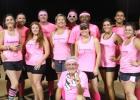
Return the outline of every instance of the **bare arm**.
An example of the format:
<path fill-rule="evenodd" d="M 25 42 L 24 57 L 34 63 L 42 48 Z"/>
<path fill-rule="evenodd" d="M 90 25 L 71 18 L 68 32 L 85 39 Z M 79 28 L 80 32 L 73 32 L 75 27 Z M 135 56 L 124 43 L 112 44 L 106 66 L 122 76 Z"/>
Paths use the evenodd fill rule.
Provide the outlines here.
<path fill-rule="evenodd" d="M 46 59 L 49 55 L 50 51 L 49 44 L 48 40 L 44 37 L 43 48 L 44 46 L 44 53 L 45 53 L 42 59 L 42 61 L 46 60 Z"/>
<path fill-rule="evenodd" d="M 51 33 L 50 39 L 49 39 L 51 47 L 52 49 L 53 47 L 53 38 L 52 40 L 54 33 Z"/>
<path fill-rule="evenodd" d="M 0 32 L 0 50 L 9 50 L 11 48 L 9 46 L 5 46 L 3 45 L 4 39 L 4 32 Z"/>
<path fill-rule="evenodd" d="M 137 38 L 134 40 L 134 44 L 137 50 L 140 52 L 140 39 L 138 38 Z M 138 66 L 140 65 L 140 60 L 137 60 L 136 63 L 137 67 Z"/>
<path fill-rule="evenodd" d="M 62 89 L 58 87 L 56 91 L 56 93 L 55 100 L 61 100 Z"/>
<path fill-rule="evenodd" d="M 98 73 L 98 67 L 100 66 L 101 56 L 101 47 L 98 39 L 96 38 L 94 38 L 94 42 L 96 51 L 96 56 L 97 54 L 96 59 L 95 68 L 93 72 L 94 72 L 95 75 L 99 74 Z"/>
<path fill-rule="evenodd" d="M 116 49 L 120 51 L 120 46 L 121 46 L 123 42 L 122 38 L 118 35 L 116 34 L 114 39 L 116 40 L 114 40 L 116 45 L 117 45 L 117 48 Z M 121 57 L 120 52 L 119 54 L 116 58 L 115 56 L 115 61 L 119 61 Z"/>
<path fill-rule="evenodd" d="M 116 34 L 114 38 L 114 40 L 117 45 L 121 45 L 123 41 L 121 37 L 120 36 Z"/>
<path fill-rule="evenodd" d="M 74 49 L 75 53 L 75 56 L 78 57 L 78 43 L 76 41 L 75 46 L 75 51 Z"/>

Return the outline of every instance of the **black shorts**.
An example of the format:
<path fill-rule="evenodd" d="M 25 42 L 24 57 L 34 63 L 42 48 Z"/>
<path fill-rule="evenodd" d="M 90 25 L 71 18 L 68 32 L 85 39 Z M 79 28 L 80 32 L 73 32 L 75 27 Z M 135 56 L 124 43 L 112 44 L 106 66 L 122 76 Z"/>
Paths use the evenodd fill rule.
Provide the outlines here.
<path fill-rule="evenodd" d="M 122 79 L 122 81 L 126 81 L 137 82 L 139 79 L 140 81 L 140 73 L 124 73 L 120 72 L 119 75 L 120 82 Z"/>
<path fill-rule="evenodd" d="M 118 64 L 117 63 L 116 67 L 99 67 L 100 70 L 104 70 L 106 72 L 114 72 L 115 73 L 114 78 L 114 80 L 117 80 L 118 76 L 119 68 L 120 70 L 120 65 Z"/>
<path fill-rule="evenodd" d="M 100 70 L 105 70 L 105 72 L 116 72 L 117 68 L 118 67 L 99 67 Z"/>
<path fill-rule="evenodd" d="M 26 68 L 27 72 L 31 72 L 33 74 L 45 74 L 46 67 L 45 63 L 43 66 L 42 64 L 39 70 L 35 70 L 34 67 L 35 66 L 27 65 L 26 64 Z"/>
<path fill-rule="evenodd" d="M 21 71 L 23 69 L 23 65 L 22 61 L 17 61 L 13 62 L 3 62 L 4 70 L 10 70 Z"/>
<path fill-rule="evenodd" d="M 91 80 L 99 76 L 93 74 L 95 73 L 92 72 L 82 71 L 85 72 L 88 78 L 88 80 Z"/>
<path fill-rule="evenodd" d="M 45 72 L 46 80 L 49 81 L 57 80 L 58 78 L 57 77 L 57 73 L 56 72 L 52 67 L 52 59 L 51 58 L 47 58 L 46 63 L 46 68 Z"/>
<path fill-rule="evenodd" d="M 91 98 L 89 97 L 85 97 L 85 100 L 91 100 Z"/>

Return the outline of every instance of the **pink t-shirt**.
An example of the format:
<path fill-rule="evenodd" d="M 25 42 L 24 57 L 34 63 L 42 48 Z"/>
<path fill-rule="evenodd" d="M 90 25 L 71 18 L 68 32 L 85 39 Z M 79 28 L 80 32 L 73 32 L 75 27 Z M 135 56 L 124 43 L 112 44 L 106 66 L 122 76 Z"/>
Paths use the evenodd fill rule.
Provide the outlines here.
<path fill-rule="evenodd" d="M 20 42 L 20 36 L 16 29 L 15 30 L 15 35 L 13 36 L 9 35 L 8 31 L 6 30 L 4 30 L 4 46 L 12 46 L 10 45 L 14 46 L 18 46 Z M 3 55 L 7 58 L 3 61 L 5 62 L 10 61 L 18 61 L 22 60 L 22 54 L 21 50 L 15 51 L 17 52 L 9 50 L 4 50 L 3 53 Z"/>
<path fill-rule="evenodd" d="M 132 38 L 130 43 L 126 45 L 124 43 L 126 42 L 124 41 L 121 48 L 121 52 L 120 67 L 120 72 L 125 73 L 140 73 L 140 68 L 132 65 L 131 66 L 131 62 L 136 61 L 137 61 L 138 57 L 138 51 L 135 47 L 134 45 L 134 41 L 135 37 Z"/>
<path fill-rule="evenodd" d="M 101 45 L 101 49 L 102 53 L 101 61 L 102 67 L 115 67 L 116 65 L 116 63 L 112 61 L 111 62 L 111 57 L 114 56 L 115 56 L 116 44 L 115 46 L 114 39 L 114 35 L 117 33 L 112 33 L 112 36 L 108 39 L 104 39 L 104 33 L 101 37 L 101 42 L 100 40 Z"/>
<path fill-rule="evenodd" d="M 43 47 L 39 47 L 39 46 L 38 42 L 37 44 L 35 40 L 32 39 L 30 40 L 26 43 L 26 51 L 25 60 L 27 65 L 32 65 L 33 66 L 37 64 L 35 63 L 39 61 L 38 60 L 42 59 L 43 55 L 44 57 L 44 52 Z M 43 63 L 42 64 L 42 65 L 45 64 L 45 59 Z"/>
<path fill-rule="evenodd" d="M 23 45 L 25 43 L 26 37 L 27 34 L 26 34 L 28 30 L 29 29 L 25 26 L 21 27 L 23 28 L 16 28 L 21 35 L 22 43 Z"/>
<path fill-rule="evenodd" d="M 117 34 L 124 40 L 126 38 L 125 35 L 125 26 L 121 26 L 123 27 L 114 27 L 113 26 L 112 31 Z"/>
<path fill-rule="evenodd" d="M 53 24 L 49 22 L 47 22 L 47 24 L 42 25 L 44 24 L 40 24 L 43 32 L 46 37 L 46 38 L 50 38 L 52 31 L 53 33 L 56 29 L 56 26 Z"/>
<path fill-rule="evenodd" d="M 78 58 L 77 56 L 78 59 L 79 67 L 77 68 L 81 71 L 93 72 L 95 66 L 96 58 L 96 52 L 93 38 L 92 36 L 89 41 L 87 43 L 83 43 L 80 37 L 77 43 L 78 47 Z"/>
<path fill-rule="evenodd" d="M 70 48 L 68 44 L 68 40 L 69 36 L 68 30 L 64 30 L 64 33 L 63 33 L 59 35 L 56 33 L 55 32 L 52 36 L 53 48 L 53 59 L 58 60 L 66 60 L 66 58 L 70 56 Z"/>
<path fill-rule="evenodd" d="M 64 90 L 65 96 L 65 100 L 76 100 L 77 92 L 77 87 L 76 86 L 72 86 L 70 90 L 69 91 L 66 87 L 66 77 L 68 73 L 68 71 L 66 71 L 62 72 L 62 73 L 57 85 L 58 85 L 58 87 Z M 83 96 L 86 97 L 90 97 L 88 83 L 88 79 L 85 73 L 84 72 L 80 72 L 79 70 L 78 74 L 79 72 L 79 76 L 81 84 L 81 85 L 84 90 Z"/>
<path fill-rule="evenodd" d="M 72 30 L 70 34 L 69 43 L 73 44 L 79 39 L 80 35 L 80 25 L 76 25 Z M 100 34 L 98 26 L 97 26 L 93 24 L 89 24 L 89 28 L 91 35 L 93 35 L 95 37 L 99 38 L 100 36 Z"/>

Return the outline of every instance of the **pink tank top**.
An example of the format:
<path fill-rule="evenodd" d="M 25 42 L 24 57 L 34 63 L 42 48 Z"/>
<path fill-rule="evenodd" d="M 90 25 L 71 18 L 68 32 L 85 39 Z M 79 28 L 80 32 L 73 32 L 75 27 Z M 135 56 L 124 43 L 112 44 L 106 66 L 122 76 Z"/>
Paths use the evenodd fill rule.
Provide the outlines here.
<path fill-rule="evenodd" d="M 39 61 L 38 60 L 42 59 L 43 55 L 44 57 L 44 52 L 43 47 L 39 47 L 39 46 L 38 42 L 37 44 L 35 40 L 32 39 L 30 40 L 26 43 L 26 53 L 25 60 L 27 65 L 31 65 L 34 66 L 37 64 L 35 63 Z M 43 63 L 42 64 L 42 65 L 45 64 L 45 59 Z"/>
<path fill-rule="evenodd" d="M 114 56 L 115 56 L 115 54 L 116 46 L 113 39 L 115 34 L 116 33 L 112 33 L 111 37 L 108 39 L 104 39 L 104 37 L 103 39 L 104 35 L 101 36 L 101 42 L 100 40 L 101 45 L 101 49 L 102 53 L 101 61 L 102 67 L 115 67 L 116 65 L 116 63 L 112 61 L 111 62 L 111 57 Z"/>
<path fill-rule="evenodd" d="M 83 71 L 92 72 L 93 72 L 95 65 L 96 57 L 96 53 L 95 49 L 94 40 L 92 36 L 89 41 L 87 43 L 83 43 L 80 37 L 77 43 L 78 43 L 78 56 L 77 59 L 78 57 L 79 68 L 78 66 L 79 70 Z"/>
<path fill-rule="evenodd" d="M 11 36 L 11 34 L 10 36 L 7 30 L 4 30 L 4 46 L 12 46 L 10 45 L 14 46 L 18 46 L 20 42 L 19 39 L 20 41 L 20 36 L 18 32 L 17 31 L 16 29 L 15 31 L 15 35 Z M 3 61 L 5 62 L 14 61 L 18 61 L 22 60 L 22 54 L 21 50 L 15 51 L 17 52 L 9 50 L 4 50 L 3 53 L 3 55 L 7 58 Z"/>
<path fill-rule="evenodd" d="M 140 73 L 140 68 L 132 65 L 131 64 L 132 61 L 136 61 L 138 58 L 138 51 L 135 47 L 134 45 L 134 41 L 135 37 L 134 36 L 131 40 L 131 41 L 128 45 L 124 45 L 125 41 L 123 43 L 121 48 L 121 52 L 120 67 L 120 72 L 125 73 Z"/>
<path fill-rule="evenodd" d="M 67 30 L 64 30 L 64 33 L 63 33 L 59 35 L 55 33 L 54 33 L 52 37 L 53 47 L 53 59 L 58 60 L 66 60 L 66 58 L 70 56 L 70 46 L 68 45 L 68 41 L 69 35 Z"/>

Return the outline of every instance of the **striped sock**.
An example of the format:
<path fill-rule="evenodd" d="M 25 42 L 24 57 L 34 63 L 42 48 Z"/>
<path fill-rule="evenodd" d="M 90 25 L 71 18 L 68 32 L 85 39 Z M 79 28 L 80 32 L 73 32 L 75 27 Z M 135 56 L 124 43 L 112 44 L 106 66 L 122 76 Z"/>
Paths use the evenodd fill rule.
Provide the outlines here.
<path fill-rule="evenodd" d="M 15 89 L 10 88 L 9 91 L 8 96 L 11 97 L 15 97 L 17 93 L 17 90 Z M 12 100 L 11 98 L 10 100 Z"/>

